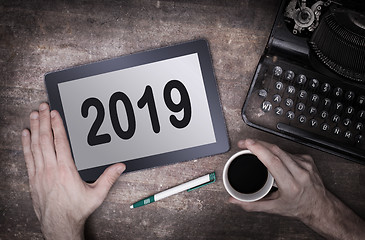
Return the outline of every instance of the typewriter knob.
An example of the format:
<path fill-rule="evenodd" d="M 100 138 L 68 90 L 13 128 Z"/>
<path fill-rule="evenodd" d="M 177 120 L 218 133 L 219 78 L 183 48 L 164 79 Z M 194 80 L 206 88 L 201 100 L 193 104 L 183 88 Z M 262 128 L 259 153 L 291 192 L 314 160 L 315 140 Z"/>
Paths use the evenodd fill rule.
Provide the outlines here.
<path fill-rule="evenodd" d="M 306 7 L 305 8 L 299 9 L 296 10 L 296 14 L 294 18 L 295 23 L 300 27 L 302 28 L 306 28 L 313 24 L 314 20 L 314 14 L 312 10 L 310 8 Z"/>
<path fill-rule="evenodd" d="M 293 29 L 292 30 L 293 34 L 300 34 L 308 31 L 313 32 L 317 27 L 319 23 L 319 18 L 321 14 L 322 6 L 324 5 L 323 1 L 317 1 L 311 6 L 307 6 L 307 2 L 304 0 L 300 1 L 296 0 L 291 0 L 288 4 L 284 12 L 284 16 L 294 21 Z"/>

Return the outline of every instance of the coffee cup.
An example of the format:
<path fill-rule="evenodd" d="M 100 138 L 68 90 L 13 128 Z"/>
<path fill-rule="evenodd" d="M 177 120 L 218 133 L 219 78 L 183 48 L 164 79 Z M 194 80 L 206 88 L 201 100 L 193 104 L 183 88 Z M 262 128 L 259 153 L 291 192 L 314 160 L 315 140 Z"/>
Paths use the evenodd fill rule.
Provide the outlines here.
<path fill-rule="evenodd" d="M 230 195 L 236 199 L 247 202 L 257 201 L 267 195 L 273 187 L 276 187 L 274 179 L 271 174 L 265 166 L 251 151 L 247 150 L 243 150 L 232 155 L 226 163 L 223 172 L 223 181 L 225 188 Z"/>

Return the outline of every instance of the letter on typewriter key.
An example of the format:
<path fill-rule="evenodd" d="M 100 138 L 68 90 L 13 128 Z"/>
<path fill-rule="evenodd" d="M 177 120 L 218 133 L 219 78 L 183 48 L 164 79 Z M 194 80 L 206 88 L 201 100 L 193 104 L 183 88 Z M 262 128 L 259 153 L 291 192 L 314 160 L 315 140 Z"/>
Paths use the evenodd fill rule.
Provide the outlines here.
<path fill-rule="evenodd" d="M 349 106 L 346 110 L 347 114 L 352 115 L 354 112 L 354 108 L 350 106 L 350 108 Z"/>
<path fill-rule="evenodd" d="M 268 101 L 264 101 L 262 104 L 262 110 L 265 112 L 269 112 L 272 108 L 272 104 Z"/>
<path fill-rule="evenodd" d="M 364 120 L 365 118 L 365 110 L 361 110 L 358 115 L 360 119 Z"/>
<path fill-rule="evenodd" d="M 315 107 L 311 106 L 309 110 L 310 115 L 312 115 L 312 116 L 316 114 L 317 113 L 317 109 Z"/>
<path fill-rule="evenodd" d="M 276 107 L 275 110 L 276 115 L 282 115 L 284 111 L 283 112 L 283 108 L 279 107 Z"/>
<path fill-rule="evenodd" d="M 294 86 L 288 86 L 287 92 L 290 94 L 295 94 L 296 90 Z"/>
<path fill-rule="evenodd" d="M 285 79 L 288 80 L 292 80 L 293 79 L 295 75 L 293 71 L 289 70 L 285 72 Z"/>
<path fill-rule="evenodd" d="M 354 99 L 355 95 L 355 93 L 351 91 L 347 91 L 349 92 L 346 92 L 345 96 L 346 100 L 350 101 Z"/>
<path fill-rule="evenodd" d="M 321 114 L 321 118 L 326 119 L 328 116 L 328 112 L 326 111 L 322 111 Z"/>
<path fill-rule="evenodd" d="M 365 96 L 359 96 L 358 99 L 358 101 L 357 101 L 359 105 L 364 105 L 365 103 Z"/>
<path fill-rule="evenodd" d="M 299 122 L 301 123 L 305 123 L 306 121 L 306 117 L 304 115 L 300 115 L 298 118 Z"/>
<path fill-rule="evenodd" d="M 295 115 L 294 112 L 290 111 L 289 110 L 286 114 L 287 118 L 292 119 L 294 119 Z"/>
<path fill-rule="evenodd" d="M 341 129 L 339 127 L 335 127 L 337 128 L 334 128 L 333 132 L 335 135 L 339 135 L 341 133 Z"/>
<path fill-rule="evenodd" d="M 336 105 L 336 109 L 337 111 L 341 111 L 343 107 L 343 104 L 339 102 L 337 102 Z"/>
<path fill-rule="evenodd" d="M 323 101 L 323 104 L 325 108 L 329 108 L 331 104 L 331 100 L 329 98 L 325 98 Z"/>
<path fill-rule="evenodd" d="M 352 135 L 353 134 L 349 131 L 345 132 L 345 136 L 344 134 L 345 138 L 350 139 Z"/>
<path fill-rule="evenodd" d="M 314 103 L 318 102 L 319 100 L 319 96 L 317 94 L 313 94 L 311 97 L 311 101 Z"/>
<path fill-rule="evenodd" d="M 312 79 L 309 84 L 313 89 L 317 88 L 319 85 L 319 81 L 316 79 Z"/>
<path fill-rule="evenodd" d="M 363 136 L 361 135 L 357 135 L 355 138 L 356 143 L 358 144 L 362 143 L 363 140 Z"/>
<path fill-rule="evenodd" d="M 283 71 L 281 67 L 280 66 L 276 66 L 273 70 L 274 75 L 278 77 L 279 76 L 281 75 Z"/>
<path fill-rule="evenodd" d="M 363 130 L 363 124 L 361 123 L 357 123 L 356 126 L 356 130 L 361 131 Z"/>
<path fill-rule="evenodd" d="M 340 88 L 338 87 L 334 89 L 334 95 L 337 97 L 341 97 L 343 93 L 343 90 Z"/>
<path fill-rule="evenodd" d="M 265 98 L 267 95 L 267 91 L 263 89 L 259 90 L 258 96 L 259 95 L 261 97 Z"/>
<path fill-rule="evenodd" d="M 338 123 L 340 119 L 339 115 L 335 114 L 334 116 L 333 114 L 332 120 L 334 123 Z"/>
<path fill-rule="evenodd" d="M 305 90 L 301 90 L 299 93 L 299 98 L 301 99 L 305 99 L 307 96 L 307 92 Z"/>
<path fill-rule="evenodd" d="M 305 75 L 301 74 L 300 74 L 297 79 L 297 83 L 301 85 L 304 85 L 307 79 Z"/>
<path fill-rule="evenodd" d="M 321 87 L 321 91 L 324 93 L 326 93 L 330 91 L 331 87 L 332 86 L 328 83 L 324 83 Z"/>
<path fill-rule="evenodd" d="M 318 124 L 317 120 L 313 119 L 311 119 L 310 122 L 310 126 L 313 127 L 317 127 L 318 125 Z"/>
<path fill-rule="evenodd" d="M 297 106 L 297 110 L 300 111 L 304 111 L 305 109 L 305 104 L 301 103 L 298 103 Z"/>
<path fill-rule="evenodd" d="M 325 131 L 329 130 L 329 125 L 327 123 L 323 123 L 321 126 L 321 128 L 324 132 Z"/>
<path fill-rule="evenodd" d="M 281 90 L 283 89 L 283 83 L 281 82 L 276 82 L 275 84 L 275 88 L 280 91 Z"/>
<path fill-rule="evenodd" d="M 351 124 L 351 120 L 347 118 L 345 120 L 344 118 L 343 125 L 347 127 L 348 126 Z"/>
<path fill-rule="evenodd" d="M 288 98 L 285 100 L 285 105 L 288 107 L 292 107 L 294 103 L 292 99 Z"/>
<path fill-rule="evenodd" d="M 277 94 L 276 93 L 273 97 L 273 101 L 276 103 L 280 103 L 281 101 L 281 96 Z"/>

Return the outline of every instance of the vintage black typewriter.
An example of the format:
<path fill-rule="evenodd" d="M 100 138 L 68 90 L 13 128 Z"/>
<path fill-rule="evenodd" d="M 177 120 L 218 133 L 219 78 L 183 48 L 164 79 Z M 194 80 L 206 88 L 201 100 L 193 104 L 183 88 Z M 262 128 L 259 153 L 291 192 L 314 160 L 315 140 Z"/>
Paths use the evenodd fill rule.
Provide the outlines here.
<path fill-rule="evenodd" d="M 284 0 L 281 4 L 267 45 L 258 65 L 248 94 L 242 110 L 243 119 L 248 125 L 360 163 L 365 164 L 365 9 L 363 1 L 314 1 Z"/>

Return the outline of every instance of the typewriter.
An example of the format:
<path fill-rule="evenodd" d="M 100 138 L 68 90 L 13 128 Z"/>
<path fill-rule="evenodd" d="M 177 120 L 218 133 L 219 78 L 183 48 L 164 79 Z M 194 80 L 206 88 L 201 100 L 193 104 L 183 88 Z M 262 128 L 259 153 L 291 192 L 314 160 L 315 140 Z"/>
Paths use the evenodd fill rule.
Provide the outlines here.
<path fill-rule="evenodd" d="M 242 118 L 248 125 L 280 136 L 336 155 L 365 165 L 365 9 L 363 1 L 315 1 L 283 0 L 280 5 L 267 45 L 257 67 L 246 99 L 242 109 Z"/>

